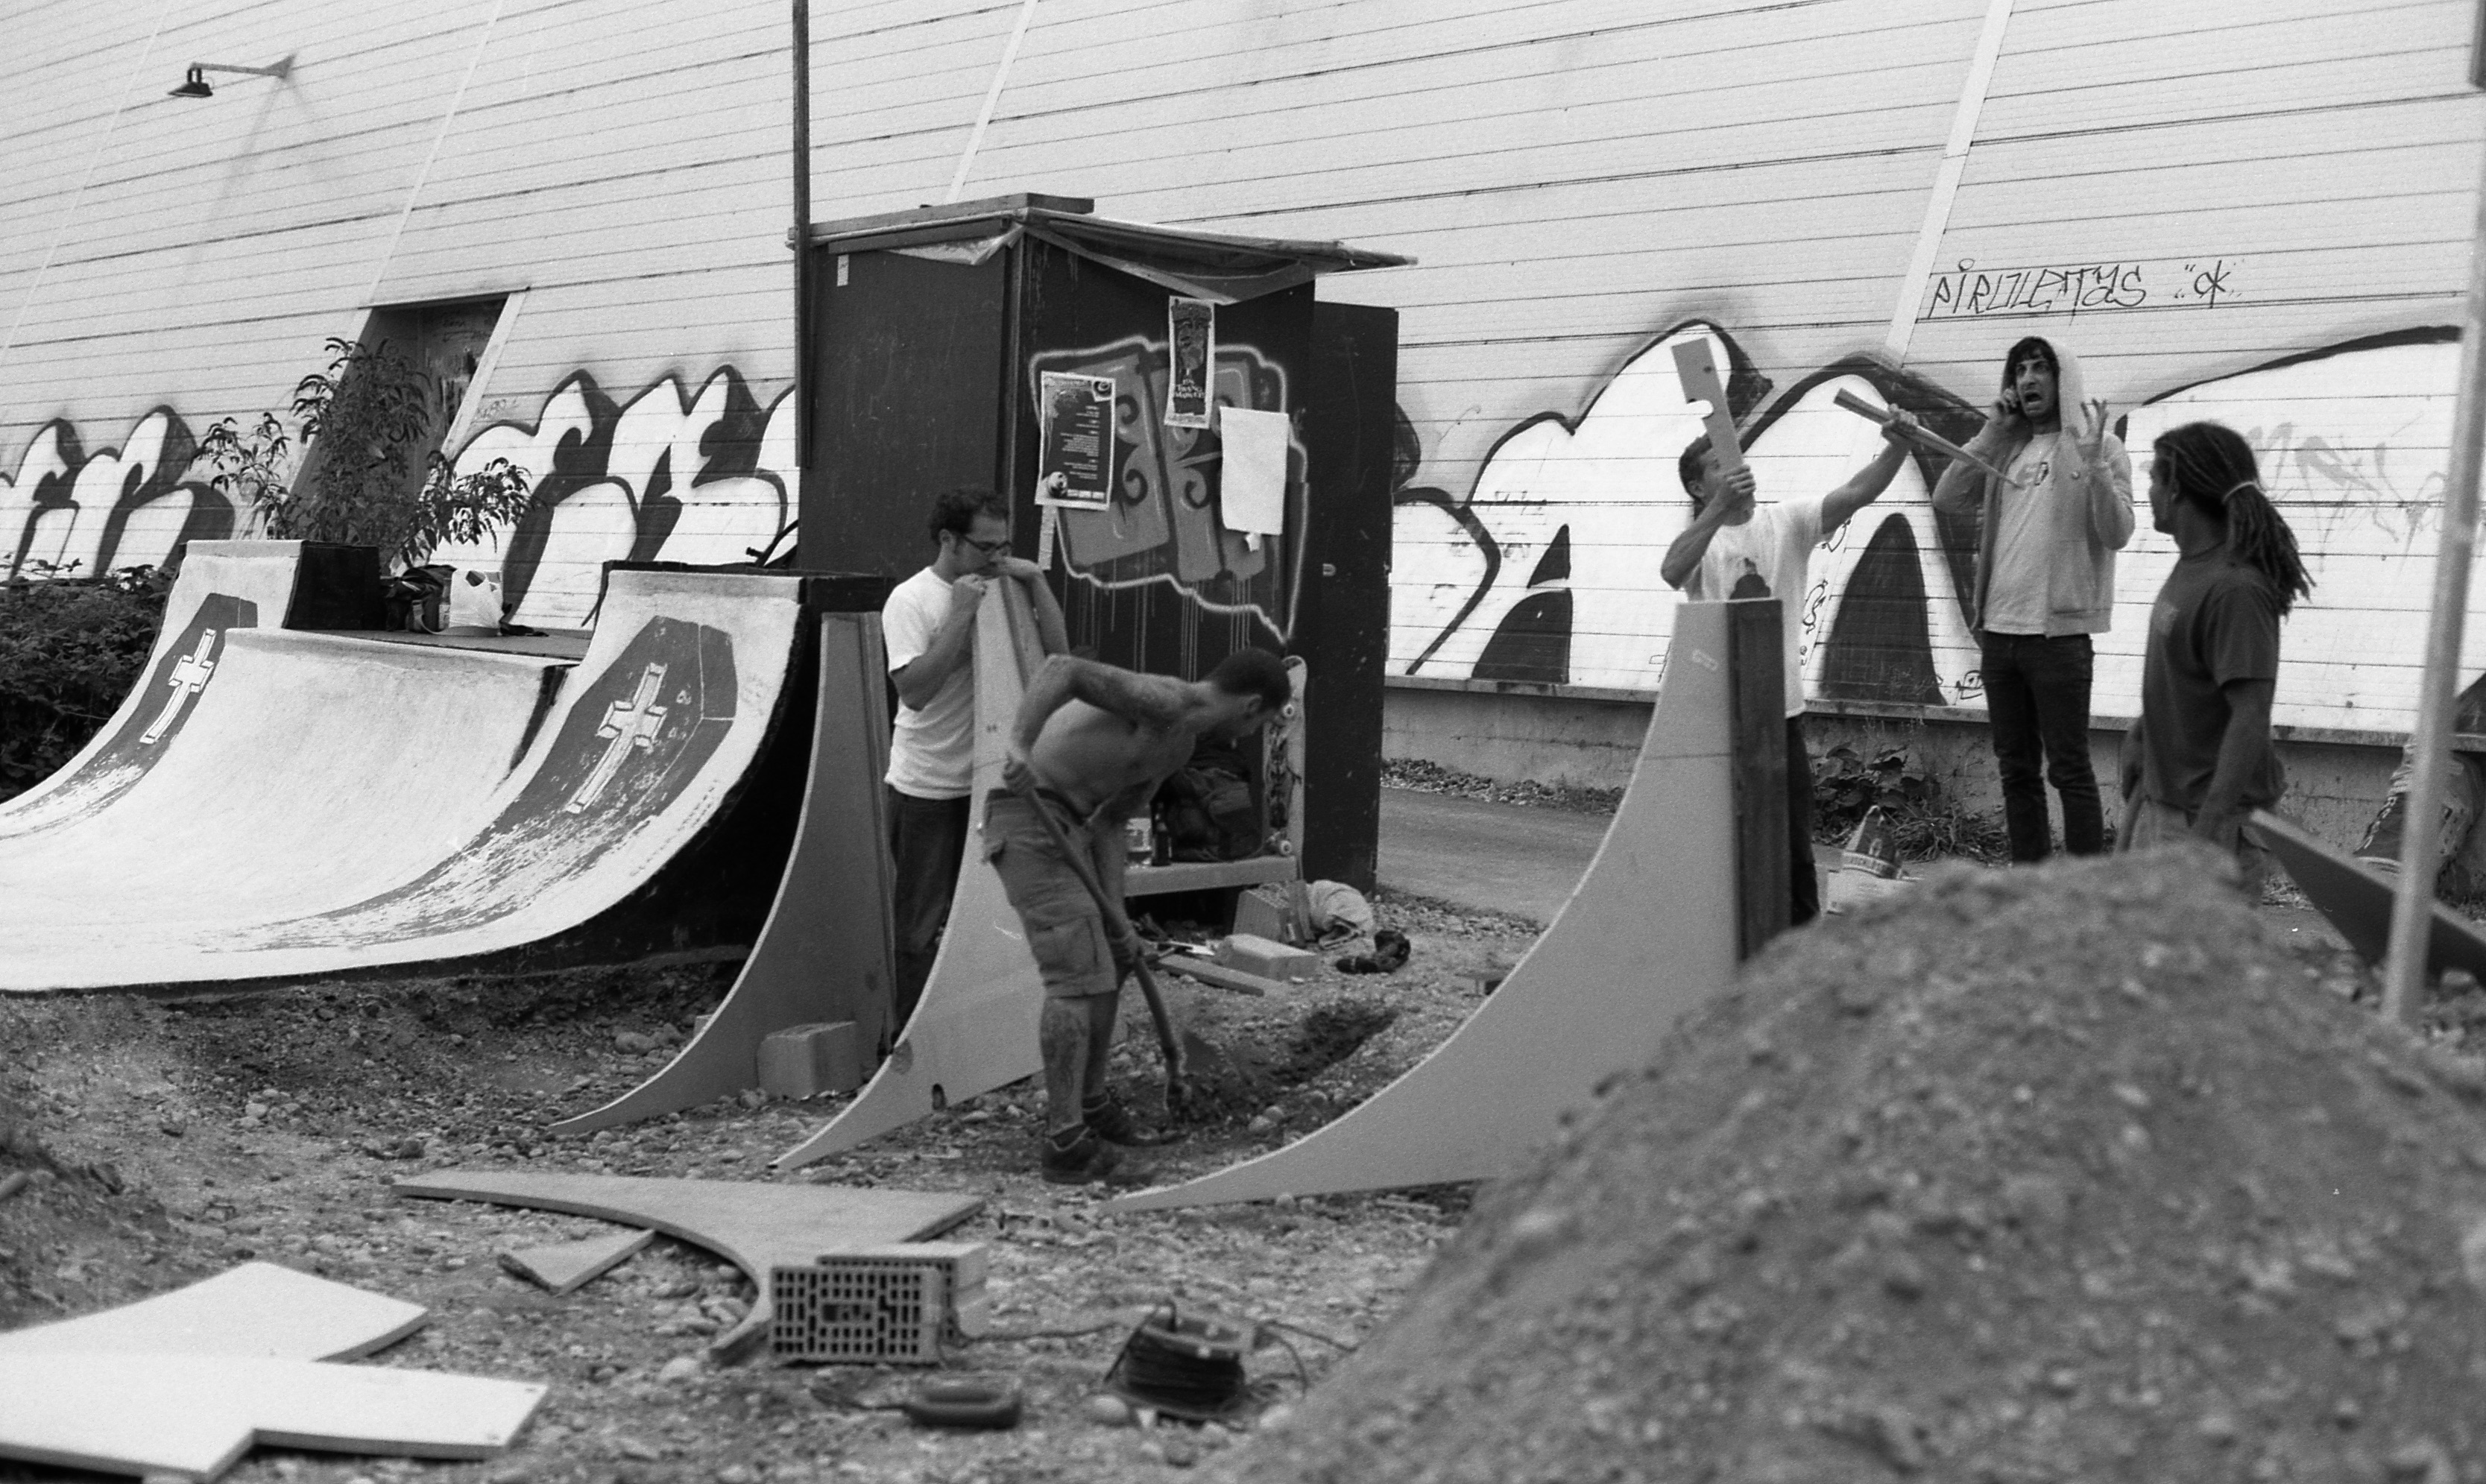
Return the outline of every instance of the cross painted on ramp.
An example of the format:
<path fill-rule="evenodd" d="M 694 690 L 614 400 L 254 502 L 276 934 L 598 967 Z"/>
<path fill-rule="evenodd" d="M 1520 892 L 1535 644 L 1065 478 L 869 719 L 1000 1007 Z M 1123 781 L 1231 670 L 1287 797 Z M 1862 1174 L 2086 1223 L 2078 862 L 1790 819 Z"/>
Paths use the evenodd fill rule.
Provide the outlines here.
<path fill-rule="evenodd" d="M 593 805 L 602 794 L 632 751 L 649 752 L 660 734 L 669 708 L 652 704 L 662 688 L 667 667 L 660 663 L 649 663 L 641 676 L 635 694 L 627 700 L 608 702 L 597 736 L 608 740 L 608 746 L 593 771 L 564 807 L 566 812 L 578 813 Z M 687 703 L 692 698 L 687 688 L 677 699 L 678 703 Z"/>
<path fill-rule="evenodd" d="M 193 652 L 181 656 L 174 665 L 167 683 L 171 693 L 165 700 L 153 723 L 138 738 L 142 745 L 152 746 L 180 719 L 189 703 L 207 683 L 215 668 L 214 655 L 221 634 L 218 629 L 207 629 L 200 633 Z"/>

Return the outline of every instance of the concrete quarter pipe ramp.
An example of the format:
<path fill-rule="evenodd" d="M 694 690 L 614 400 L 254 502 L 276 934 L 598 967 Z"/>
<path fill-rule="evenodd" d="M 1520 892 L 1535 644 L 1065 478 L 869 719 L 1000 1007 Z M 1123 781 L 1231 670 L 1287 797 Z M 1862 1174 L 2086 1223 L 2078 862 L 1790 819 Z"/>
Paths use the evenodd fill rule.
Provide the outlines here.
<path fill-rule="evenodd" d="M 1731 979 L 1737 960 L 1735 833 L 1731 772 L 1727 604 L 1700 603 L 1680 607 L 1658 702 L 1627 792 L 1589 868 L 1563 908 L 1505 982 L 1433 1055 L 1346 1115 L 1284 1147 L 1180 1185 L 1117 1198 L 1106 1209 L 1138 1210 L 1469 1180 L 1508 1174 L 1558 1134 L 1563 1114 L 1586 1105 L 1603 1079 L 1641 1064 L 1677 1015 Z"/>
<path fill-rule="evenodd" d="M 0 805 L 0 841 L 61 826 L 92 814 L 133 787 L 158 758 L 170 753 L 197 701 L 211 681 L 232 632 L 281 624 L 290 607 L 302 543 L 270 541 L 193 541 L 167 603 L 163 622 L 144 676 L 107 724 L 76 757 L 45 781 Z"/>
<path fill-rule="evenodd" d="M 777 575 L 616 570 L 601 624 L 576 671 L 562 679 L 539 658 L 381 645 L 343 635 L 226 631 L 207 652 L 217 668 L 180 710 L 180 730 L 144 742 L 149 695 L 135 696 L 99 743 L 27 806 L 1 814 L 0 879 L 10 934 L 0 956 L 0 990 L 22 991 L 310 975 L 495 954 L 568 933 L 644 889 L 735 799 L 782 718 L 797 646 L 800 580 Z M 184 570 L 184 584 L 203 590 L 157 654 L 156 672 L 195 654 L 223 574 Z"/>

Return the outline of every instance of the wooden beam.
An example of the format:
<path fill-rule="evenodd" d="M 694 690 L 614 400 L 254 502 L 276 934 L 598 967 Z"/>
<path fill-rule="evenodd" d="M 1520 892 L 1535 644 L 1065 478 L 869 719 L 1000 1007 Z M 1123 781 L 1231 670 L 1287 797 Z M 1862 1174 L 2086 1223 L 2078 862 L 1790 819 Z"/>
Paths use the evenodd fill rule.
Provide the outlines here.
<path fill-rule="evenodd" d="M 1739 958 L 1749 958 L 1789 925 L 1791 869 L 1786 816 L 1785 697 L 1781 624 L 1788 620 L 1778 598 L 1735 600 L 1727 604 L 1728 692 L 1735 828 L 1733 870 L 1736 882 Z"/>

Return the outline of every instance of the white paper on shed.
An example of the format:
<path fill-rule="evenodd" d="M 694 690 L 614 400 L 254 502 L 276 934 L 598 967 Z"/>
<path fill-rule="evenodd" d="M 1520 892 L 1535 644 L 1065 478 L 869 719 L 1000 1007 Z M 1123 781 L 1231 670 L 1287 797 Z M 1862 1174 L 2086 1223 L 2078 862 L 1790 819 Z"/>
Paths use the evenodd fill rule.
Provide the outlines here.
<path fill-rule="evenodd" d="M 1283 534 L 1290 420 L 1286 413 L 1227 407 L 1218 409 L 1223 453 L 1221 510 L 1225 528 L 1251 536 Z"/>

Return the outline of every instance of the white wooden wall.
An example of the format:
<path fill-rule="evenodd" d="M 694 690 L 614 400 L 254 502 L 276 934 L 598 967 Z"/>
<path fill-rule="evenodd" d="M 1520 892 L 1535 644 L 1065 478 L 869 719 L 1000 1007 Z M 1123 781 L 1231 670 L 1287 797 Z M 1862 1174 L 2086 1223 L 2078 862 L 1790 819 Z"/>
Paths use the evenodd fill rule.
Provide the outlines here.
<path fill-rule="evenodd" d="M 2011 339 L 2043 332 L 2078 349 L 2137 444 L 2182 416 L 2222 416 L 2255 436 L 2323 586 L 2290 624 L 2281 719 L 2359 728 L 2406 725 L 2447 423 L 2448 345 L 2398 344 L 2257 370 L 2360 340 L 2455 322 L 2486 108 L 2466 86 L 2471 0 L 2368 5 L 2346 0 L 1824 0 L 1775 6 L 1721 0 L 1038 0 L 961 192 L 1088 195 L 1111 215 L 1275 236 L 1338 237 L 1420 258 L 1418 267 L 1328 280 L 1323 293 L 1402 311 L 1401 401 L 1423 454 L 1397 524 L 1392 673 L 1467 676 L 1559 533 L 1567 535 L 1572 617 L 1566 682 L 1651 690 L 1673 608 L 1657 559 L 1687 515 L 1672 461 L 1695 428 L 1657 341 L 1671 333 L 1722 336 L 1774 384 L 1755 458 L 1768 493 L 1818 492 L 1871 452 L 1870 430 L 1798 385 L 1845 357 L 1881 352 L 1965 400 L 1983 400 Z M 544 468 L 559 438 L 619 420 L 603 478 L 563 504 L 527 612 L 539 621 L 579 621 L 597 560 L 626 553 L 661 456 L 677 494 L 734 387 L 774 410 L 788 374 L 784 0 L 664 3 L 445 0 L 415 14 L 319 0 L 152 6 L 126 16 L 60 2 L 31 6 L 0 182 L 0 539 L 56 419 L 95 450 L 130 443 L 158 404 L 193 427 L 280 402 L 328 334 L 350 334 L 365 306 L 526 289 L 465 462 L 508 453 Z M 815 215 L 826 220 L 943 200 L 1023 9 L 987 0 L 851 0 L 815 6 Z M 706 483 L 665 555 L 728 557 L 772 534 L 792 478 L 790 432 L 776 418 L 755 476 Z M 1984 269 L 2128 268 L 2152 293 L 2142 308 L 1962 310 L 1960 263 Z M 1950 700 L 1974 698 L 1974 663 L 1913 469 L 1867 518 L 1897 513 L 1920 537 L 1937 672 Z M 2146 531 L 2122 563 L 2117 628 L 2101 646 L 2100 713 L 2131 709 L 2140 625 L 2166 554 Z M 289 84 L 230 78 L 206 104 L 163 98 L 186 60 L 261 61 L 299 54 Z M 1816 563 L 1815 638 L 1836 616 L 1863 527 Z M 2221 276 L 2217 303 L 2174 296 L 2200 271 Z M 1491 583 L 1476 528 L 1501 555 Z"/>

